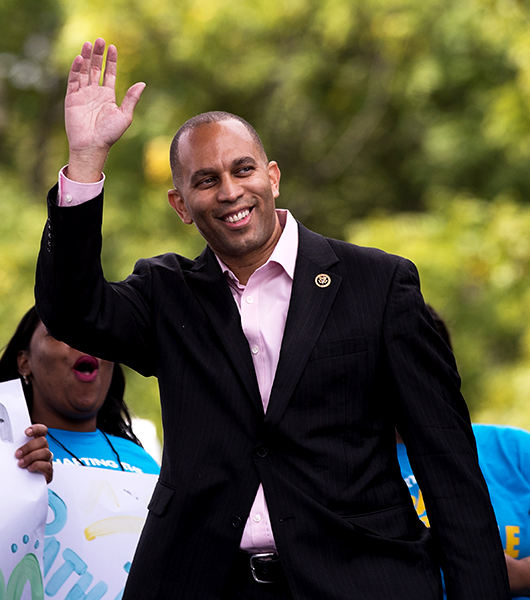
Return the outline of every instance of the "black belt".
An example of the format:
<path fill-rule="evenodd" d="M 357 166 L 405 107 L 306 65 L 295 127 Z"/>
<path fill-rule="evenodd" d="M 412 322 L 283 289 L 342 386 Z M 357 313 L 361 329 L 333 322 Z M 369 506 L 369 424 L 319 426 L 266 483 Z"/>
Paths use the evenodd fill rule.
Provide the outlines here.
<path fill-rule="evenodd" d="M 253 554 L 249 554 L 242 552 L 240 554 L 240 560 L 247 561 L 246 563 L 250 569 L 250 572 L 254 580 L 259 583 L 284 583 L 286 581 L 279 555 L 273 552 Z"/>

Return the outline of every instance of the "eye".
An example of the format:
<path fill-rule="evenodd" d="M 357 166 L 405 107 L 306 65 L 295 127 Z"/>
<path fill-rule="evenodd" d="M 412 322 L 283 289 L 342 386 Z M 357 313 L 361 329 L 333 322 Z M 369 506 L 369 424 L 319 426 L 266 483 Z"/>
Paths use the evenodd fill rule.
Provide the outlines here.
<path fill-rule="evenodd" d="M 246 165 L 241 167 L 235 172 L 236 176 L 242 176 L 244 177 L 249 175 L 255 170 L 253 166 Z"/>
<path fill-rule="evenodd" d="M 209 187 L 215 183 L 215 179 L 212 177 L 207 177 L 197 182 L 196 187 L 205 188 Z"/>

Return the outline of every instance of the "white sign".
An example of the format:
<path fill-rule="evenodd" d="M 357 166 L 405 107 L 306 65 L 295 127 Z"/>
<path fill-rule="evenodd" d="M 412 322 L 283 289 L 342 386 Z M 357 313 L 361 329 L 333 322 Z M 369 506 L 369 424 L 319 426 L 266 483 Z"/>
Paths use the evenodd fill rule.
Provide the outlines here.
<path fill-rule="evenodd" d="M 48 501 L 48 494 L 45 479 L 42 474 L 29 472 L 25 469 L 20 468 L 14 455 L 16 450 L 30 440 L 23 433 L 31 424 L 20 380 L 0 383 L 0 461 L 2 476 L 2 483 L 0 491 L 0 597 L 4 600 L 42 600 L 44 596 L 42 578 L 44 535 Z"/>
<path fill-rule="evenodd" d="M 44 548 L 44 585 L 45 595 L 56 600 L 120 600 L 137 543 L 147 515 L 147 506 L 157 480 L 158 475 L 115 471 L 108 469 L 64 465 L 54 463 L 54 478 L 49 487 L 49 506 Z"/>

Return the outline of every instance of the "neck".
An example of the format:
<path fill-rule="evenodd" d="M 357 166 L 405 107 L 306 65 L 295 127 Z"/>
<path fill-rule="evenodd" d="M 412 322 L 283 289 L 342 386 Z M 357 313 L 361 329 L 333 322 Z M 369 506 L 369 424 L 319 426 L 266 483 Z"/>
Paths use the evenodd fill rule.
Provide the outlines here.
<path fill-rule="evenodd" d="M 254 272 L 268 260 L 268 256 L 267 258 L 258 264 L 249 265 L 240 267 L 233 264 L 223 261 L 227 265 L 237 278 L 241 285 L 247 285 L 248 281 Z"/>
<path fill-rule="evenodd" d="M 97 416 L 86 420 L 71 420 L 53 413 L 44 412 L 34 409 L 31 414 L 31 419 L 33 423 L 40 423 L 45 425 L 50 428 L 62 430 L 66 430 L 80 432 L 94 432 L 97 428 Z"/>
<path fill-rule="evenodd" d="M 254 272 L 260 267 L 267 262 L 274 250 L 281 236 L 283 230 L 278 218 L 276 216 L 276 224 L 273 233 L 267 242 L 266 245 L 253 252 L 247 253 L 240 256 L 224 256 L 220 253 L 216 253 L 223 262 L 234 274 L 242 285 L 246 285 Z"/>

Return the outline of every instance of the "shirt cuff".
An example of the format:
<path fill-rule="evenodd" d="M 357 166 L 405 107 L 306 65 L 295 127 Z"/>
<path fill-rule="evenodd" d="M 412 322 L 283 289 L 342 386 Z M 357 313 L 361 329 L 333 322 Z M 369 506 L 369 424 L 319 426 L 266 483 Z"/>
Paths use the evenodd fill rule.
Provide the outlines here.
<path fill-rule="evenodd" d="M 67 165 L 59 171 L 59 187 L 57 199 L 57 205 L 63 207 L 75 206 L 84 203 L 97 197 L 102 192 L 105 180 L 105 176 L 102 172 L 102 177 L 100 181 L 93 183 L 81 183 L 70 180 L 64 175 Z"/>

